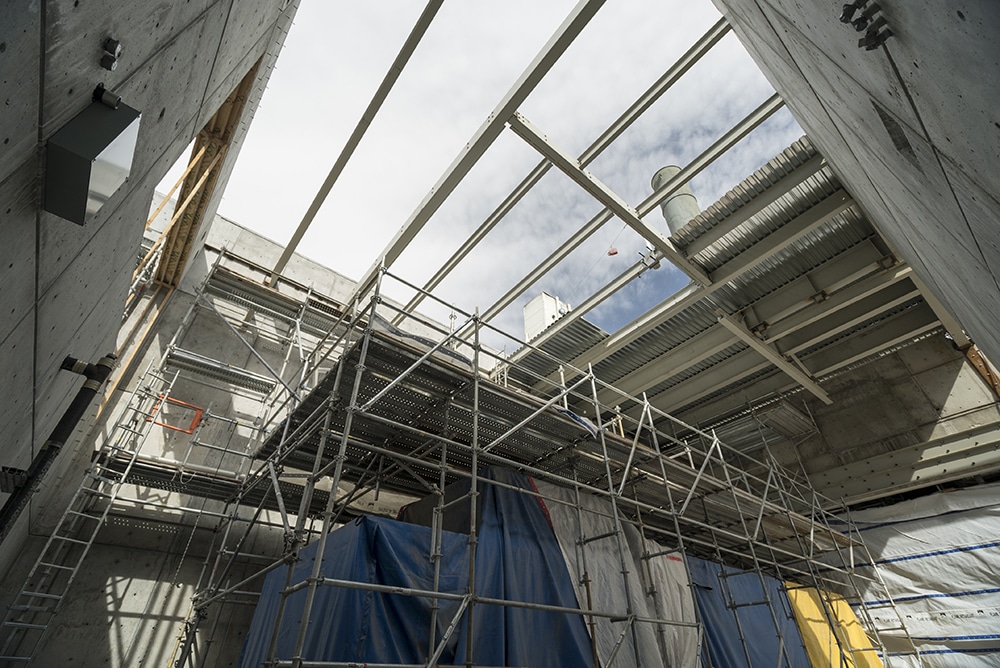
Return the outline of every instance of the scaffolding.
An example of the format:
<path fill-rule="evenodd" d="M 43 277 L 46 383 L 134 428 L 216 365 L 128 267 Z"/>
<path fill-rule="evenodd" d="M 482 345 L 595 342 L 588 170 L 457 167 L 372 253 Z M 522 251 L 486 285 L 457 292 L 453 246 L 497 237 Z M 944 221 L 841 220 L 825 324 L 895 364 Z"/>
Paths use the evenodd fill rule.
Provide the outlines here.
<path fill-rule="evenodd" d="M 584 617 L 593 632 L 594 619 L 612 620 L 622 628 L 611 655 L 594 657 L 595 665 L 610 665 L 624 647 L 636 665 L 644 665 L 636 635 L 638 625 L 695 629 L 700 656 L 704 625 L 658 608 L 655 616 L 638 615 L 628 594 L 623 609 L 572 608 L 482 597 L 475 591 L 476 509 L 484 484 L 503 484 L 481 478 L 485 465 L 513 469 L 572 493 L 579 513 L 582 496 L 601 499 L 613 529 L 603 534 L 578 536 L 583 584 L 589 588 L 593 575 L 586 568 L 587 545 L 612 540 L 620 556 L 625 593 L 632 591 L 629 578 L 638 578 L 646 592 L 656 592 L 647 565 L 664 555 L 693 555 L 730 566 L 723 578 L 760 577 L 765 599 L 739 602 L 728 592 L 730 607 L 763 606 L 780 636 L 779 611 L 763 586 L 765 576 L 844 597 L 854 605 L 869 634 L 869 647 L 839 646 L 840 655 L 855 663 L 860 653 L 875 653 L 888 666 L 901 656 L 920 658 L 859 534 L 837 514 L 836 503 L 818 496 L 803 475 L 783 469 L 767 452 L 755 458 L 653 407 L 645 397 L 626 397 L 596 377 L 591 369 L 571 369 L 576 380 L 567 387 L 533 374 L 532 383 L 548 382 L 547 391 L 532 394 L 507 382 L 508 359 L 482 343 L 483 332 L 505 336 L 477 316 L 439 302 L 464 321 L 457 327 L 442 327 L 405 311 L 383 297 L 384 282 L 394 281 L 411 290 L 421 290 L 383 269 L 371 293 L 347 305 L 304 362 L 298 385 L 273 410 L 251 468 L 231 500 L 232 514 L 219 524 L 216 556 L 209 558 L 179 645 L 177 666 L 198 665 L 201 624 L 211 607 L 241 600 L 271 571 L 287 570 L 266 665 L 284 667 L 352 665 L 302 656 L 314 601 L 320 587 L 366 589 L 387 595 L 423 597 L 435 602 L 425 666 L 434 666 L 463 614 L 471 635 L 473 618 L 479 606 L 505 606 L 551 610 Z M 437 497 L 428 558 L 439 568 L 445 506 L 469 504 L 469 590 L 457 592 L 434 590 L 411 590 L 325 578 L 321 570 L 327 536 L 357 512 L 351 505 L 368 492 L 392 492 L 414 498 Z M 254 523 L 268 507 L 280 514 L 285 550 L 236 582 L 229 576 L 235 562 L 253 558 L 244 548 Z M 292 656 L 277 656 L 277 637 L 289 595 L 305 590 L 306 603 Z M 625 527 L 659 543 L 664 549 L 643 555 L 641 573 L 631 571 L 625 557 Z M 317 543 L 311 577 L 293 582 L 293 568 L 304 545 Z M 437 601 L 461 603 L 443 635 L 436 633 Z M 445 487 L 465 479 L 470 490 L 460 498 L 445 500 Z M 567 504 L 567 497 L 511 487 L 552 504 Z M 282 477 L 291 474 L 305 480 L 293 497 L 282 486 Z M 631 401 L 642 407 L 636 418 L 614 406 Z M 597 398 L 608 391 L 619 396 L 612 407 Z M 470 641 L 464 663 L 477 666 Z M 870 600 L 888 612 L 873 615 Z M 782 639 L 783 665 L 792 665 Z M 833 625 L 835 613 L 827 607 L 825 613 Z M 247 523 L 245 509 L 255 509 Z M 749 660 L 748 642 L 740 633 Z"/>
<path fill-rule="evenodd" d="M 840 656 L 858 666 L 860 655 L 874 653 L 887 665 L 919 655 L 863 542 L 835 503 L 816 494 L 803 473 L 782 469 L 764 444 L 754 457 L 655 408 L 645 397 L 628 397 L 595 376 L 592 369 L 575 369 L 551 357 L 574 381 L 553 382 L 517 363 L 482 340 L 507 336 L 478 317 L 438 301 L 460 320 L 447 327 L 407 312 L 383 296 L 386 282 L 420 290 L 383 269 L 371 292 L 344 306 L 297 283 L 284 292 L 266 283 L 267 269 L 216 248 L 217 257 L 157 363 L 135 383 L 135 394 L 115 424 L 75 499 L 104 495 L 84 508 L 74 500 L 49 543 L 72 547 L 55 556 L 46 547 L 23 589 L 4 624 L 6 660 L 29 663 L 103 524 L 113 514 L 165 509 L 194 519 L 184 557 L 198 527 L 215 523 L 189 612 L 179 632 L 172 662 L 177 667 L 210 665 L 222 607 L 254 605 L 264 575 L 286 571 L 266 666 L 350 666 L 303 656 L 313 603 L 320 587 L 366 589 L 391 596 L 419 596 L 432 602 L 425 666 L 434 666 L 463 616 L 471 637 L 474 617 L 483 606 L 508 606 L 583 616 L 593 640 L 594 665 L 655 665 L 641 653 L 639 637 L 651 630 L 662 649 L 670 633 L 691 634 L 693 656 L 703 656 L 704 626 L 696 611 L 668 610 L 657 595 L 656 565 L 663 559 L 683 560 L 687 588 L 693 592 L 686 555 L 726 565 L 721 578 L 729 609 L 756 606 L 772 620 L 779 639 L 782 665 L 793 665 L 781 634 L 782 610 L 764 586 L 767 575 L 801 588 L 832 592 L 854 605 L 872 644 L 853 648 L 838 638 Z M 517 470 L 540 482 L 539 488 L 505 487 L 575 512 L 578 608 L 486 597 L 476 591 L 477 504 L 486 485 L 506 486 L 482 475 L 486 466 Z M 426 553 L 436 572 L 432 590 L 415 590 L 326 578 L 321 569 L 326 539 L 337 526 L 365 512 L 358 500 L 391 493 L 402 499 L 434 498 L 434 520 Z M 468 506 L 469 588 L 450 592 L 439 587 L 445 509 Z M 196 316 L 206 312 L 244 353 L 243 366 L 211 356 L 189 334 Z M 288 597 L 303 591 L 307 601 L 292 656 L 277 655 L 277 638 Z M 611 545 L 623 595 L 606 608 L 591 599 L 610 575 L 595 570 L 596 549 Z M 196 385 L 258 406 L 251 420 L 187 401 Z M 731 579 L 759 578 L 764 598 L 745 602 L 732 594 Z M 156 426 L 177 439 L 172 457 L 143 447 Z M 295 582 L 292 573 L 303 549 L 313 543 L 316 551 L 313 571 L 307 580 Z M 602 626 L 614 633 L 614 646 L 599 651 L 595 634 Z M 205 424 L 229 425 L 225 442 L 204 434 Z M 459 602 L 439 633 L 439 602 Z M 166 491 L 165 499 L 125 493 L 125 486 Z M 267 550 L 254 550 L 255 534 L 281 535 Z M 457 498 L 445 498 L 445 488 L 462 480 L 469 490 Z M 638 558 L 629 558 L 629 538 L 638 535 L 644 548 Z M 827 597 L 818 597 L 832 626 L 836 618 Z M 470 638 L 465 664 L 478 666 Z M 586 529 L 586 514 L 600 518 L 599 528 Z M 749 662 L 751 641 L 738 629 Z"/>

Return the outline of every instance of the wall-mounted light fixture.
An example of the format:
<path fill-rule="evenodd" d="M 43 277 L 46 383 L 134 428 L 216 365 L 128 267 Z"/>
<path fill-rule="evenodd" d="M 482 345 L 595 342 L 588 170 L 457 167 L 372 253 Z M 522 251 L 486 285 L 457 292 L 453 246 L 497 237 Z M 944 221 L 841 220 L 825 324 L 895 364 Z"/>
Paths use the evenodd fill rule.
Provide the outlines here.
<path fill-rule="evenodd" d="M 141 112 L 121 102 L 121 98 L 100 85 L 94 92 L 92 104 L 71 120 L 48 140 L 46 148 L 46 160 L 43 207 L 47 211 L 83 226 L 92 218 L 127 179 L 130 173 L 139 131 Z"/>

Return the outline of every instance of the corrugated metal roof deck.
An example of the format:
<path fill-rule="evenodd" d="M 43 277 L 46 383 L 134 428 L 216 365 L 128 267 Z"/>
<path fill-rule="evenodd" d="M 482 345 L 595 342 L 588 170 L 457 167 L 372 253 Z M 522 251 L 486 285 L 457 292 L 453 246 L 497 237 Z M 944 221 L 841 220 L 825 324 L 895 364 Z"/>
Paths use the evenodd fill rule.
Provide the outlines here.
<path fill-rule="evenodd" d="M 601 381 L 613 385 L 631 373 L 718 325 L 718 310 L 734 315 L 848 250 L 871 239 L 880 245 L 876 231 L 855 204 L 834 215 L 831 219 L 712 290 L 706 296 L 595 364 L 594 372 Z M 709 234 L 712 240 L 689 258 L 710 274 L 759 243 L 841 189 L 842 185 L 826 164 L 757 212 L 741 221 L 741 210 L 793 172 L 818 156 L 808 139 L 802 138 L 708 207 L 671 238 L 683 250 Z M 610 336 L 581 318 L 540 347 L 558 360 L 571 361 Z M 677 386 L 720 363 L 746 350 L 748 346 L 734 338 L 731 345 L 666 379 L 661 379 L 644 389 L 650 397 Z M 520 362 L 538 376 L 511 371 L 511 378 L 528 386 L 557 369 L 559 362 L 532 352 Z M 752 380 L 778 372 L 772 366 L 733 381 L 734 386 L 741 386 Z M 713 232 L 718 226 L 731 227 L 737 219 L 739 224 L 721 236 Z M 696 403 L 718 395 L 721 390 L 712 392 Z M 815 344 L 817 349 L 829 342 Z"/>

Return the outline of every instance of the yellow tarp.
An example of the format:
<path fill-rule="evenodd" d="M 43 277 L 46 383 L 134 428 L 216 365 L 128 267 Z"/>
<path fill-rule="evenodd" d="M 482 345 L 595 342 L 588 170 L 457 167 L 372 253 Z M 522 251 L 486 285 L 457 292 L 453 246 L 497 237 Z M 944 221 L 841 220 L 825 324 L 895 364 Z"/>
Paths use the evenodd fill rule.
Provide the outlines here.
<path fill-rule="evenodd" d="M 805 587 L 789 582 L 785 587 L 809 658 L 813 668 L 882 668 L 883 665 L 851 607 L 843 598 L 829 592 L 822 592 L 825 609 L 818 589 Z"/>

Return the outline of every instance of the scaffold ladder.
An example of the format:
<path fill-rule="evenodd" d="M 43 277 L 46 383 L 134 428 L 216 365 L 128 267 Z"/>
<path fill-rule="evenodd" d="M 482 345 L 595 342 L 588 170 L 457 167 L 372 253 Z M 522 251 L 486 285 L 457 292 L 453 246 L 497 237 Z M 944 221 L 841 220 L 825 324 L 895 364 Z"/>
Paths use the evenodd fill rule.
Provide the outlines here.
<path fill-rule="evenodd" d="M 19 592 L 8 609 L 0 630 L 0 663 L 29 665 L 59 610 L 125 481 L 160 408 L 172 389 L 176 374 L 170 379 L 148 369 L 131 394 L 127 404 L 84 476 L 82 481 L 41 552 Z M 109 464 L 115 459 L 126 464 L 120 473 L 112 469 Z"/>

